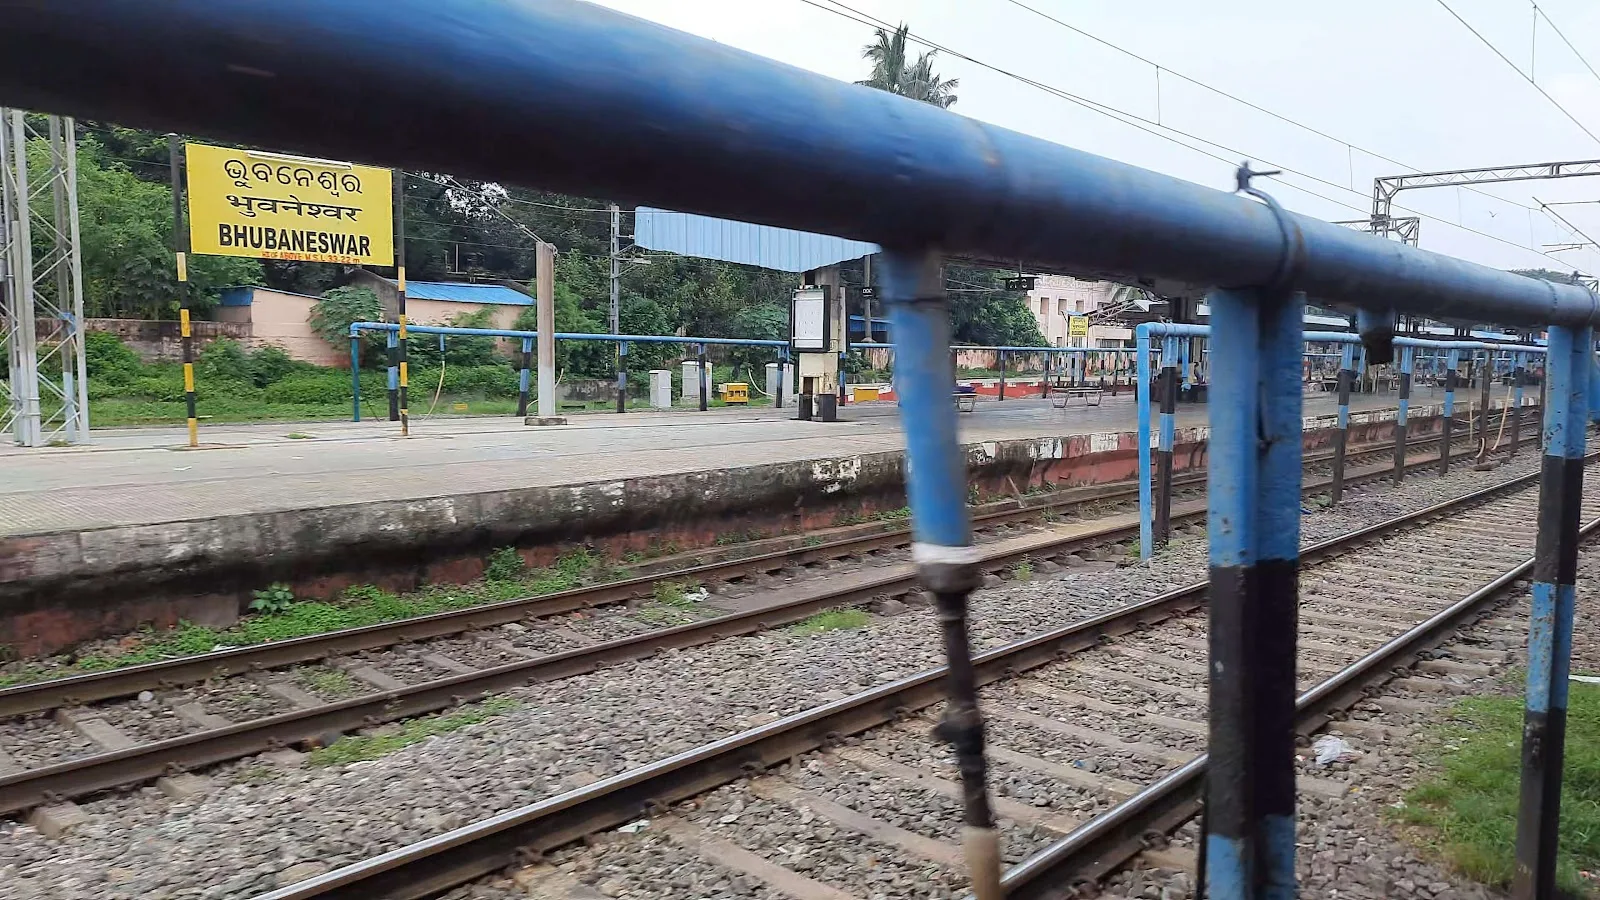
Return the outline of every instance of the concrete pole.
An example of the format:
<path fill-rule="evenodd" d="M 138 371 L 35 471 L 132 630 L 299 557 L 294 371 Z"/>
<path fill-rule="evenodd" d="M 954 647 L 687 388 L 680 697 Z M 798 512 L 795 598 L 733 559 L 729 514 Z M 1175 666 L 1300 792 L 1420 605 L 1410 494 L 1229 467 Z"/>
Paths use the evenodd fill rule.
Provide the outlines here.
<path fill-rule="evenodd" d="M 557 411 L 555 396 L 556 368 L 554 306 L 554 278 L 555 246 L 541 241 L 537 246 L 536 271 L 536 310 L 538 378 L 537 406 L 539 418 L 547 420 L 554 419 Z"/>

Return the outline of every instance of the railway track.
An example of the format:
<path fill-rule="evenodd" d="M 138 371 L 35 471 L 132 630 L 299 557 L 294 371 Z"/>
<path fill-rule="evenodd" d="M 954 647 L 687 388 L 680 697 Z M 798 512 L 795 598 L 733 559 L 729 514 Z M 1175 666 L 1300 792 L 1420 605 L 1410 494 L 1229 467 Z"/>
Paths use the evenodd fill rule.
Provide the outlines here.
<path fill-rule="evenodd" d="M 0 813 L 12 813 L 306 742 L 326 743 L 341 733 L 443 710 L 526 683 L 564 678 L 656 653 L 799 621 L 820 611 L 909 594 L 916 589 L 915 571 L 896 552 L 909 535 L 895 530 L 474 609 L 2 689 L 0 712 L 25 739 L 37 734 L 69 749 L 63 758 L 0 770 Z M 626 625 L 622 633 L 589 640 L 564 626 L 546 630 L 521 622 L 638 598 L 663 580 L 711 581 L 755 578 L 786 567 L 823 566 L 839 558 L 861 560 L 863 567 L 787 584 L 771 582 L 753 586 L 759 597 L 731 598 L 719 614 L 654 627 L 620 615 L 608 621 Z M 1010 530 L 1021 516 L 1040 516 L 1040 506 L 989 513 L 983 567 L 990 571 L 1127 539 L 1137 533 L 1137 518 L 1125 515 L 1062 530 Z M 1349 484 L 1382 479 L 1392 471 L 1386 461 L 1364 467 L 1352 462 L 1346 477 Z M 1174 521 L 1204 517 L 1204 502 L 1192 499 L 1174 504 Z M 1074 503 L 1113 501 L 1131 486 L 1116 485 L 1081 496 Z M 1311 476 L 1306 483 L 1307 494 L 1325 490 L 1328 479 Z M 1386 456 L 1387 448 L 1361 449 L 1362 456 Z M 1424 456 L 1411 465 L 1426 467 L 1437 459 Z M 1308 469 L 1325 463 L 1308 459 Z"/>
<path fill-rule="evenodd" d="M 959 790 L 947 751 L 927 734 L 943 695 L 943 668 L 936 668 L 817 707 L 270 893 L 263 900 L 431 896 L 513 865 L 554 855 L 517 873 L 519 888 L 550 897 L 592 897 L 583 878 L 623 869 L 605 863 L 611 853 L 652 858 L 662 879 L 682 865 L 710 865 L 752 887 L 749 896 L 845 898 L 875 896 L 886 886 L 915 886 L 918 896 L 957 896 L 964 888 L 959 849 Z M 1206 644 L 1203 582 L 982 653 L 975 660 L 990 731 L 992 779 L 1004 831 L 1011 897 L 1065 896 L 1142 854 L 1156 865 L 1193 865 L 1181 850 L 1160 845 L 1193 815 L 1204 761 Z M 1530 474 L 1307 548 L 1302 557 L 1300 730 L 1309 733 L 1501 600 L 1530 567 L 1538 481 Z M 1479 674 L 1507 661 L 1506 650 L 1458 644 L 1415 665 L 1418 682 Z M 691 897 L 666 880 L 633 886 L 625 882 L 600 885 L 609 896 Z M 1331 793 L 1349 789 L 1337 779 L 1306 771 L 1302 791 Z M 1585 503 L 1586 535 L 1600 525 L 1600 499 Z M 1503 639 L 1520 643 L 1524 623 L 1505 620 Z M 1441 567 L 1438 553 L 1463 548 Z"/>

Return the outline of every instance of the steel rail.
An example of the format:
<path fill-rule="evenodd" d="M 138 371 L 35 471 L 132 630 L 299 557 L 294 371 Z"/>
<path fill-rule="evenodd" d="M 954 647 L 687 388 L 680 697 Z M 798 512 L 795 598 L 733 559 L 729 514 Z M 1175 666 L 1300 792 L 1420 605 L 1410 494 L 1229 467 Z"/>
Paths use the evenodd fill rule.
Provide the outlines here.
<path fill-rule="evenodd" d="M 944 699 L 946 668 L 941 666 L 722 739 L 536 803 L 515 809 L 262 895 L 256 900 L 351 900 L 381 896 L 391 900 L 414 900 L 435 894 L 512 864 L 655 811 L 854 734 L 895 721 Z M 1107 639 L 1198 609 L 1204 602 L 1209 582 L 1202 581 L 979 654 L 973 660 L 978 684 L 989 684 L 1096 645 Z M 1302 553 L 1302 560 L 1319 560 L 1458 509 L 1488 501 L 1504 493 L 1536 485 L 1540 473 L 1533 472 L 1309 546 Z"/>
<path fill-rule="evenodd" d="M 713 582 L 903 546 L 910 542 L 910 529 L 899 528 L 848 537 L 808 547 L 791 547 L 757 555 L 728 559 L 591 586 L 336 631 L 0 688 L 0 718 L 122 697 L 217 678 L 447 636 L 516 622 L 620 603 L 648 595 L 659 582 L 678 580 Z M 1139 488 L 1133 482 L 1118 482 L 1107 485 L 1068 489 L 1039 502 L 973 515 L 975 527 L 991 527 L 1061 509 L 1136 496 Z M 1081 544 L 1118 539 L 1129 529 L 1119 526 L 1073 538 Z M 1352 457 L 1392 450 L 1393 443 L 1374 443 L 1349 450 Z M 1204 472 L 1174 479 L 1175 489 L 1205 482 Z M 1329 452 L 1306 456 L 1307 466 L 1328 461 Z M 1418 458 L 1419 466 L 1436 460 Z"/>
<path fill-rule="evenodd" d="M 1007 871 L 1002 881 L 1008 900 L 1052 900 L 1074 896 L 1072 892 L 1115 871 L 1147 847 L 1152 833 L 1168 834 L 1199 813 L 1209 754 L 1203 753 Z M 1508 587 L 1530 575 L 1535 559 L 1531 557 L 1301 694 L 1296 701 L 1296 731 L 1307 736 L 1331 720 L 1334 713 L 1358 703 L 1373 685 L 1384 681 L 1444 640 L 1469 618 L 1485 611 Z M 1579 538 L 1591 538 L 1600 527 L 1600 517 L 1580 528 Z"/>
<path fill-rule="evenodd" d="M 550 681 L 584 674 L 608 665 L 645 658 L 667 649 L 679 649 L 793 623 L 826 609 L 864 604 L 879 596 L 910 593 L 919 586 L 914 572 L 906 570 L 779 605 L 730 614 L 426 682 L 293 711 L 0 776 L 0 814 L 14 813 L 63 798 L 78 797 L 153 779 L 175 771 L 200 768 L 330 734 L 363 728 L 452 708 L 531 681 Z M 1137 524 L 1125 525 L 986 554 L 978 565 L 989 571 L 1034 557 L 1137 532 Z M 1387 465 L 1371 467 L 1359 480 L 1378 480 L 1388 476 Z M 1204 518 L 1204 508 L 1173 517 L 1175 521 Z M 1307 494 L 1326 488 L 1326 479 L 1305 486 Z M 1419 458 L 1414 465 L 1427 466 L 1431 461 Z"/>

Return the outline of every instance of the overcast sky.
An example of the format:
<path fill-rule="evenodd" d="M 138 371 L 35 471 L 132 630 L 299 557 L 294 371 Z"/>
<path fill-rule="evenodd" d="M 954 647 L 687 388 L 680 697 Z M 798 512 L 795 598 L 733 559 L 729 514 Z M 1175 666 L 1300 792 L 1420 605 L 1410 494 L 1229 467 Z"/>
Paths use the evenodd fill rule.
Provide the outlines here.
<path fill-rule="evenodd" d="M 1329 200 L 1277 184 L 1269 189 L 1288 208 L 1330 220 L 1368 217 L 1374 177 L 1408 172 L 1600 158 L 1600 145 L 1449 14 L 1438 0 L 1345 0 L 1340 4 L 1269 0 L 843 0 L 844 5 L 878 19 L 911 24 L 912 32 L 980 61 L 1153 121 L 1158 117 L 1156 69 L 1017 6 L 1023 3 L 1161 65 L 1159 122 L 1228 149 L 1201 145 L 1223 162 L 964 60 L 941 55 L 936 71 L 961 82 L 953 112 L 1214 187 L 1231 188 L 1234 162 L 1242 155 L 1309 174 L 1284 178 Z M 1505 268 L 1540 266 L 1600 273 L 1600 254 L 1592 249 L 1539 255 L 1545 244 L 1577 240 L 1537 207 L 1543 203 L 1600 199 L 1600 176 L 1468 189 L 1440 188 L 1402 192 L 1396 203 L 1422 213 L 1421 246 Z M 872 28 L 799 0 L 597 0 L 606 6 L 842 80 L 860 80 L 869 72 L 861 53 Z M 1541 18 L 1526 0 L 1445 0 L 1513 62 L 1594 133 L 1600 136 L 1600 81 Z M 1600 4 L 1590 0 L 1542 0 L 1540 7 L 1595 68 L 1600 68 Z M 1175 71 L 1338 138 L 1331 141 L 1180 80 Z M 1579 230 L 1600 238 L 1600 204 L 1554 207 Z M 1386 162 L 1343 142 L 1403 163 Z"/>

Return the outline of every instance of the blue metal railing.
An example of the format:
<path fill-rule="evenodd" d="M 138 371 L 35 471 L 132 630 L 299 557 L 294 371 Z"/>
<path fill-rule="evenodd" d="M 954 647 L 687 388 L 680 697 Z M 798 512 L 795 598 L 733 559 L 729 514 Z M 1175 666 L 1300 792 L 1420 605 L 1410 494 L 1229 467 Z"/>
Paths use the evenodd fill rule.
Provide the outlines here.
<path fill-rule="evenodd" d="M 1233 195 L 1033 138 L 886 93 L 849 85 L 575 0 L 276 0 L 267 16 L 258 0 L 2 0 L 0 15 L 0 103 L 302 152 L 464 175 L 874 241 L 886 248 L 886 300 L 903 375 L 915 554 L 951 629 L 963 628 L 971 555 L 951 404 L 945 401 L 947 309 L 937 253 L 1149 282 L 1164 292 L 1207 290 L 1217 324 L 1242 351 L 1212 357 L 1212 384 L 1258 412 L 1270 444 L 1261 451 L 1248 421 L 1218 421 L 1210 471 L 1213 525 L 1212 642 L 1240 664 L 1213 696 L 1211 741 L 1226 743 L 1239 720 L 1277 724 L 1292 706 L 1293 622 L 1257 614 L 1261 595 L 1290 610 L 1297 602 L 1288 516 L 1297 514 L 1298 407 L 1286 384 L 1299 354 L 1304 300 L 1360 307 L 1371 361 L 1388 362 L 1394 313 L 1550 328 L 1550 406 L 1536 578 L 1550 621 L 1533 635 L 1547 652 L 1529 671 L 1528 733 L 1548 740 L 1527 742 L 1516 890 L 1523 897 L 1552 891 L 1561 755 L 1559 686 L 1576 558 L 1577 460 L 1588 397 L 1592 328 L 1600 319 L 1600 299 L 1580 286 L 1551 284 L 1386 241 L 1282 210 L 1239 173 Z M 1208 807 L 1214 811 L 1207 881 L 1216 900 L 1290 896 L 1293 891 L 1293 845 L 1281 801 L 1294 782 L 1286 729 L 1257 728 L 1237 754 L 1212 753 Z M 964 782 L 973 877 L 980 894 L 996 897 L 999 852 L 983 787 L 985 770 L 964 654 L 951 653 L 951 711 L 944 732 L 955 744 Z M 1272 652 L 1257 659 L 1242 651 L 1246 620 Z"/>
<path fill-rule="evenodd" d="M 618 343 L 621 357 L 625 357 L 630 343 L 667 343 L 696 346 L 703 359 L 705 346 L 756 346 L 776 349 L 780 367 L 788 362 L 789 343 L 781 340 L 721 338 L 682 336 L 626 335 L 556 332 L 555 339 Z M 407 333 L 449 336 L 493 337 L 521 340 L 522 364 L 519 369 L 519 416 L 526 415 L 529 400 L 530 372 L 529 356 L 539 332 L 518 330 L 416 325 L 407 323 Z M 352 421 L 360 422 L 361 395 L 359 375 L 360 363 L 359 335 L 363 332 L 385 333 L 392 347 L 400 329 L 398 323 L 356 322 L 349 327 L 353 397 Z M 702 410 L 707 406 L 710 387 L 707 366 L 699 366 L 700 378 L 699 392 Z M 618 412 L 623 411 L 626 386 L 626 370 L 619 365 L 618 382 Z M 389 389 L 394 390 L 398 384 L 396 367 L 391 364 L 387 374 Z M 774 406 L 783 406 L 781 377 Z"/>

